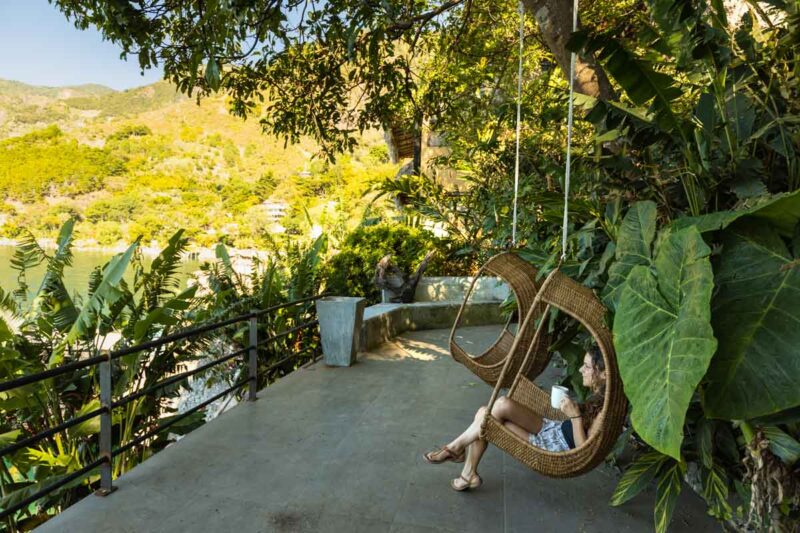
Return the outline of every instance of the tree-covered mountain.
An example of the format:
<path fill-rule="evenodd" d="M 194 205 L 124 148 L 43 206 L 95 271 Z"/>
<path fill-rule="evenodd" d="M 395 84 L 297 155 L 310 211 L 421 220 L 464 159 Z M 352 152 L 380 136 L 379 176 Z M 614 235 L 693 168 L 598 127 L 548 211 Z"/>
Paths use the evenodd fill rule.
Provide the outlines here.
<path fill-rule="evenodd" d="M 313 223 L 332 231 L 341 230 L 360 204 L 370 182 L 395 171 L 386 161 L 386 151 L 378 131 L 367 134 L 351 156 L 342 157 L 334 166 L 314 157 L 319 148 L 311 141 L 303 138 L 297 145 L 286 145 L 282 140 L 264 135 L 257 120 L 243 121 L 230 115 L 224 97 L 205 99 L 199 105 L 164 81 L 122 92 L 96 85 L 50 88 L 0 80 L 0 236 L 14 238 L 25 227 L 40 235 L 53 235 L 68 217 L 78 216 L 78 237 L 87 243 L 110 246 L 142 236 L 146 244 L 163 242 L 179 228 L 185 228 L 198 245 L 209 245 L 221 239 L 237 247 L 266 247 L 283 229 L 291 233 L 305 233 Z"/>

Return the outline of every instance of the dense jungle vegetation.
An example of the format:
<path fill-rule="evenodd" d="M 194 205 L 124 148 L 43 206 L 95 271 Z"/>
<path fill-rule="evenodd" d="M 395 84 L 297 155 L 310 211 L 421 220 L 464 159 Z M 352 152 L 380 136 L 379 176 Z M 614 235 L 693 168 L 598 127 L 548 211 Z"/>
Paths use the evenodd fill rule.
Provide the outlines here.
<path fill-rule="evenodd" d="M 525 0 L 526 25 L 523 86 L 522 173 L 519 253 L 546 272 L 559 263 L 569 52 L 578 51 L 577 109 L 569 240 L 563 271 L 596 291 L 607 305 L 630 414 L 630 425 L 617 447 L 632 452 L 610 503 L 621 506 L 655 483 L 654 528 L 666 532 L 678 495 L 687 485 L 707 502 L 709 513 L 731 530 L 795 531 L 800 520 L 800 246 L 800 2 L 790 1 L 606 0 L 582 5 L 580 31 L 571 33 L 570 3 L 553 0 Z M 450 272 L 471 271 L 489 256 L 510 246 L 516 78 L 517 3 L 481 3 L 468 0 L 372 3 L 331 0 L 297 18 L 290 8 L 305 5 L 207 3 L 197 32 L 181 32 L 200 7 L 193 1 L 178 11 L 159 1 L 123 5 L 105 0 L 58 0 L 53 2 L 80 27 L 96 26 L 145 67 L 159 63 L 180 91 L 213 101 L 222 92 L 232 113 L 258 121 L 265 131 L 293 141 L 309 138 L 330 158 L 355 148 L 360 132 L 391 123 L 423 123 L 445 139 L 451 154 L 420 174 L 373 181 L 370 189 L 381 198 L 394 198 L 402 208 L 368 212 L 350 238 L 346 230 L 330 236 L 330 250 L 341 250 L 340 264 L 356 265 L 376 255 L 368 240 L 393 225 L 434 245 Z M 0 343 L 16 359 L 24 346 L 37 366 L 48 363 L 51 345 L 27 341 L 45 335 L 64 341 L 91 342 L 88 333 L 76 334 L 54 317 L 30 322 L 28 333 L 10 327 Z M 588 342 L 568 316 L 554 316 L 552 322 L 567 381 Z M 284 264 L 315 265 L 314 283 L 325 286 L 324 239 L 295 247 Z M 111 183 L 119 161 L 94 154 L 84 163 L 108 169 Z M 64 187 L 87 188 L 80 165 Z M 59 312 L 57 283 L 51 296 L 34 300 Z M 3 476 L 4 487 L 31 482 L 10 471 Z M 456 185 L 439 177 L 445 167 L 459 171 Z M 342 281 L 348 293 L 358 291 L 356 278 Z M 6 419 L 7 431 L 23 431 L 18 420 Z M 446 235 L 436 240 L 419 229 L 428 227 Z M 286 273 L 282 294 L 287 294 L 295 277 Z M 59 139 L 50 129 L 34 135 Z M 407 247 L 411 254 L 425 251 L 422 245 Z M 58 473 L 75 468 L 65 460 Z M 113 301 L 95 308 L 111 312 Z"/>

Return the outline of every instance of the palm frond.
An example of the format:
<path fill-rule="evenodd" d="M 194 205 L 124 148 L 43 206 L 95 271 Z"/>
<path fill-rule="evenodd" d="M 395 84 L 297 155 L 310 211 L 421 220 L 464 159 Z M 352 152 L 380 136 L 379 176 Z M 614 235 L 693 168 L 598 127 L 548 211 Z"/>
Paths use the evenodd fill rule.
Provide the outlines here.
<path fill-rule="evenodd" d="M 0 341 L 5 337 L 9 337 L 17 333 L 22 320 L 19 311 L 16 301 L 11 293 L 6 292 L 0 287 Z"/>
<path fill-rule="evenodd" d="M 14 292 L 14 297 L 21 301 L 27 301 L 29 288 L 27 281 L 27 271 L 41 264 L 47 258 L 46 254 L 37 241 L 34 235 L 28 229 L 23 229 L 19 237 L 14 255 L 11 260 L 11 268 L 18 272 L 17 281 L 17 288 Z"/>

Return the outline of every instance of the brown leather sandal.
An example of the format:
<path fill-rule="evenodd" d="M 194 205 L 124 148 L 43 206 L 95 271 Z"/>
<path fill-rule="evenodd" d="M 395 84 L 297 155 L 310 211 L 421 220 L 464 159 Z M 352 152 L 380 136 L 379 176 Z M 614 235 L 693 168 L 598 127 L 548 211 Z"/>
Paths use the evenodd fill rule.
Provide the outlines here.
<path fill-rule="evenodd" d="M 472 479 L 468 479 L 462 475 L 458 478 L 465 482 L 465 485 L 459 486 L 455 485 L 456 479 L 451 480 L 450 485 L 452 489 L 459 492 L 464 491 L 476 489 L 482 485 L 482 479 L 477 473 L 472 476 Z"/>
<path fill-rule="evenodd" d="M 463 463 L 465 459 L 465 453 L 457 454 L 450 449 L 445 445 L 438 449 L 423 454 L 423 458 L 429 463 L 434 464 L 439 464 L 450 461 L 456 463 Z M 432 457 L 437 454 L 441 454 L 443 452 L 447 452 L 446 456 L 435 459 Z"/>

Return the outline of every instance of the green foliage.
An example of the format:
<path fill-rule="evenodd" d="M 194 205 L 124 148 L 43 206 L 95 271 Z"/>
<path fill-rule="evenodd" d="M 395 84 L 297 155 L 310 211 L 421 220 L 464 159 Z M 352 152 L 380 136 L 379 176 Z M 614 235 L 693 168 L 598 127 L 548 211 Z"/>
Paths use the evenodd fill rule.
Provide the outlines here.
<path fill-rule="evenodd" d="M 76 141 L 69 139 L 54 125 L 45 129 L 17 138 L 0 141 L 0 196 L 26 201 L 36 200 L 46 194 L 55 194 L 71 196 L 90 192 L 101 189 L 106 177 L 118 175 L 123 169 L 122 161 L 103 150 L 80 145 Z"/>
<path fill-rule="evenodd" d="M 722 232 L 721 243 L 725 250 L 715 266 L 718 289 L 713 302 L 713 326 L 720 343 L 720 350 L 710 369 L 704 405 L 711 416 L 732 419 L 749 419 L 776 413 L 800 404 L 800 363 L 796 355 L 796 348 L 800 342 L 800 281 L 800 256 L 796 256 L 774 228 L 762 222 L 741 220 Z"/>
<path fill-rule="evenodd" d="M 534 43 L 528 45 L 524 78 L 519 227 L 517 244 L 523 256 L 545 272 L 555 267 L 600 293 L 613 315 L 615 343 L 637 445 L 649 450 L 623 476 L 613 502 L 625 503 L 651 481 L 657 482 L 655 529 L 666 531 L 683 477 L 705 500 L 712 515 L 747 529 L 748 509 L 761 509 L 788 531 L 796 527 L 798 492 L 788 477 L 798 437 L 796 335 L 797 253 L 800 248 L 797 140 L 800 133 L 800 95 L 795 76 L 800 15 L 796 1 L 751 9 L 737 26 L 728 23 L 721 2 L 654 0 L 633 7 L 622 17 L 601 13 L 571 39 L 571 47 L 596 56 L 618 93 L 608 100 L 576 95 L 576 105 L 586 111 L 574 133 L 569 239 L 562 263 L 559 239 L 562 202 L 564 85 L 545 68 L 554 58 Z M 434 224 L 446 230 L 450 254 L 469 266 L 509 244 L 514 156 L 514 86 L 498 72 L 510 71 L 509 52 L 485 55 L 478 66 L 440 50 L 441 55 L 418 69 L 419 80 L 435 79 L 441 87 L 418 87 L 416 97 L 437 96 L 447 111 L 435 119 L 436 128 L 453 150 L 441 163 L 459 171 L 457 188 L 431 177 L 406 176 L 382 184 L 380 190 L 404 205 L 403 220 L 409 224 Z M 473 43 L 466 28 L 458 41 L 467 51 L 495 52 L 514 38 L 492 35 Z M 574 345 L 575 327 L 562 317 L 554 318 L 555 347 Z M 783 487 L 781 493 L 750 487 L 771 475 Z M 565 383 L 574 378 L 573 356 L 565 349 Z M 756 451 L 761 470 L 742 471 Z M 774 440 L 759 448 L 754 436 L 768 433 Z"/>
<path fill-rule="evenodd" d="M 264 308 L 318 293 L 321 255 L 324 251 L 324 236 L 309 248 L 297 244 L 290 254 L 264 265 L 256 262 L 250 274 L 237 272 L 223 246 L 220 250 L 220 262 L 205 265 L 205 288 L 201 296 L 196 285 L 183 289 L 177 274 L 189 241 L 180 230 L 147 268 L 136 243 L 94 272 L 85 298 L 71 299 L 64 289 L 63 278 L 71 263 L 74 221 L 69 221 L 60 231 L 56 249 L 50 253 L 39 247 L 32 235 L 20 244 L 13 262 L 23 280 L 26 270 L 43 262 L 47 270 L 43 281 L 31 298 L 18 301 L 0 289 L 0 381 L 44 371 L 59 356 L 64 363 L 95 355 L 101 346 L 112 349 L 152 340 L 202 323 L 230 318 L 253 308 Z M 16 389 L 0 395 L 0 443 L 3 447 L 99 408 L 97 369 L 90 368 Z M 93 419 L 4 457 L 0 478 L 4 490 L 0 505 L 4 509 L 98 458 L 98 418 Z M 230 327 L 120 358 L 112 363 L 114 399 L 152 386 L 185 369 L 185 365 L 239 350 L 247 340 L 238 322 Z M 147 394 L 114 410 L 112 447 L 119 448 L 143 432 L 171 419 L 186 382 L 162 387 L 157 394 Z M 310 360 L 319 348 L 315 332 L 302 329 L 277 340 L 258 352 L 262 368 L 260 386 L 265 386 Z M 97 476 L 90 475 L 78 479 L 19 512 L 2 526 L 12 530 L 40 523 L 96 488 Z M 261 339 L 313 320 L 314 302 L 283 308 L 258 324 Z M 163 434 L 114 458 L 114 476 L 119 476 L 168 444 L 168 436 Z M 225 365 L 207 371 L 202 380 L 193 380 L 193 387 L 240 380 L 247 371 L 240 365 Z M 169 431 L 180 434 L 204 423 L 204 413 L 198 413 Z M 15 293 L 28 295 L 30 289 L 23 285 Z M 287 361 L 285 355 L 297 352 L 297 356 Z M 118 341 L 106 342 L 114 334 Z"/>
<path fill-rule="evenodd" d="M 643 454 L 630 464 L 617 484 L 611 499 L 611 505 L 615 506 L 622 505 L 633 498 L 650 485 L 667 462 L 669 458 L 657 451 L 650 451 Z"/>
<path fill-rule="evenodd" d="M 387 254 L 392 254 L 393 263 L 406 273 L 413 273 L 428 251 L 436 251 L 440 243 L 430 232 L 400 225 L 384 223 L 372 226 L 362 226 L 351 232 L 341 244 L 338 253 L 332 257 L 326 268 L 327 291 L 336 295 L 359 296 L 365 297 L 372 303 L 380 302 L 380 291 L 375 287 L 373 279 L 378 261 Z M 426 271 L 427 275 L 437 275 L 437 261 L 433 260 Z"/>
<path fill-rule="evenodd" d="M 648 266 L 652 263 L 651 248 L 656 233 L 656 205 L 652 202 L 647 201 L 634 204 L 623 219 L 616 242 L 615 251 L 615 261 L 609 269 L 608 280 L 603 291 L 603 299 L 606 305 L 612 310 L 616 309 L 624 287 L 624 283 L 631 271 L 637 266 Z"/>
<path fill-rule="evenodd" d="M 117 141 L 127 139 L 131 137 L 139 137 L 152 134 L 151 130 L 148 126 L 141 124 L 129 124 L 118 130 L 108 137 L 108 141 Z"/>
<path fill-rule="evenodd" d="M 713 280 L 708 248 L 694 227 L 668 235 L 657 248 L 652 267 L 637 265 L 630 272 L 625 282 L 614 321 L 614 335 L 620 371 L 632 408 L 631 419 L 638 434 L 649 444 L 659 451 L 676 459 L 680 458 L 684 418 L 695 389 L 706 372 L 716 346 L 710 322 L 710 305 Z M 620 233 L 620 243 L 626 234 Z"/>
<path fill-rule="evenodd" d="M 679 462 L 673 462 L 662 473 L 658 479 L 656 493 L 656 501 L 654 511 L 654 515 L 655 529 L 656 533 L 666 533 L 679 495 L 682 488 L 682 482 L 685 471 L 685 465 Z"/>

